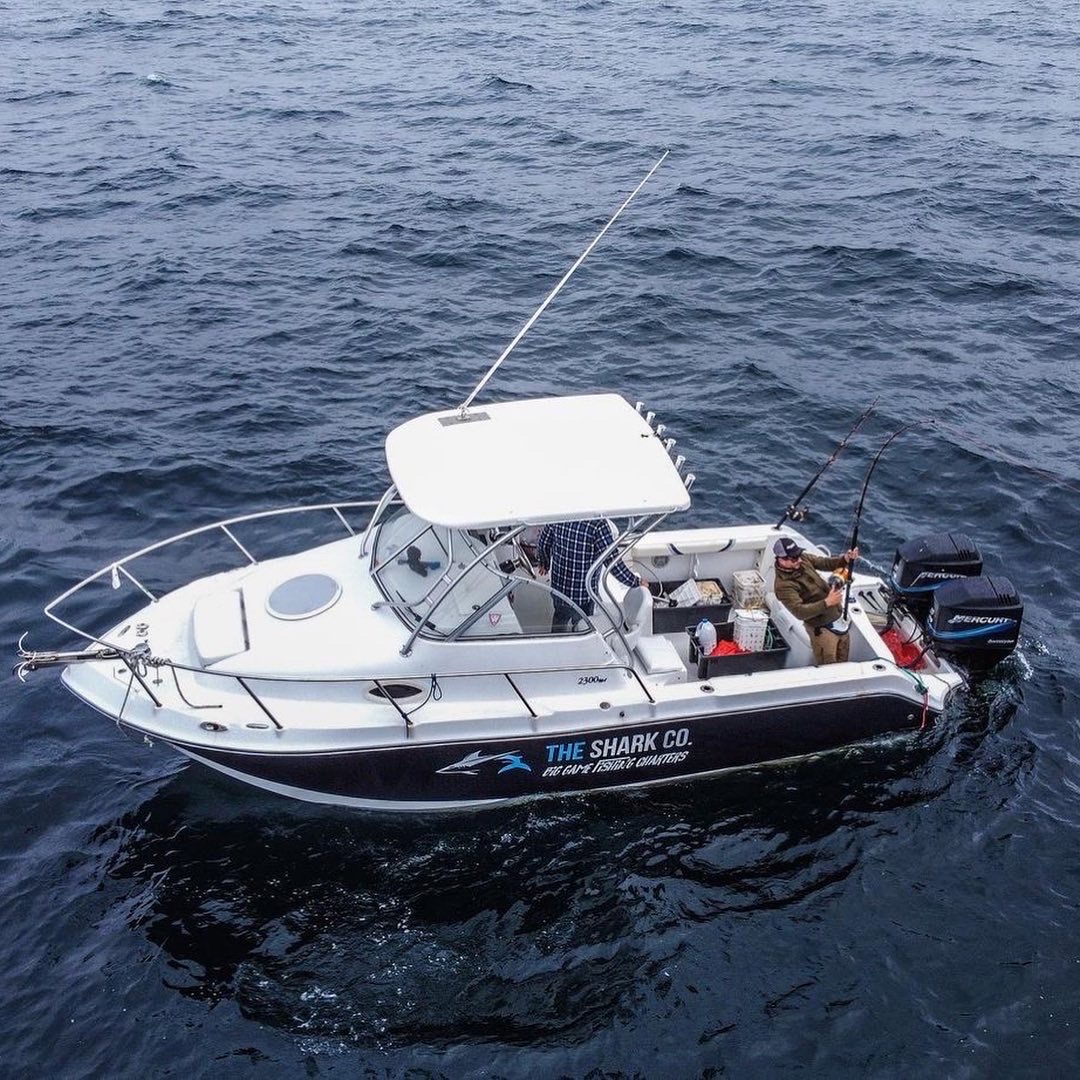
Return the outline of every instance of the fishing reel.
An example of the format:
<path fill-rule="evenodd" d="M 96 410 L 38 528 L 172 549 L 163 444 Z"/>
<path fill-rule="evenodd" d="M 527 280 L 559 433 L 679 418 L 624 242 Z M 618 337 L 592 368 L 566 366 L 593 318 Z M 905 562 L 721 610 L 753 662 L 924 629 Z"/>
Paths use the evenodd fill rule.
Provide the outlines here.
<path fill-rule="evenodd" d="M 830 590 L 837 590 L 843 594 L 849 583 L 850 577 L 850 567 L 841 567 L 831 572 L 827 580 Z M 847 601 L 845 597 L 841 613 L 833 620 L 832 627 L 836 633 L 846 633 L 850 625 L 847 615 Z"/>
<path fill-rule="evenodd" d="M 786 508 L 785 515 L 785 519 L 797 522 L 802 522 L 808 519 L 811 513 L 810 507 L 806 506 L 801 506 L 791 505 Z"/>

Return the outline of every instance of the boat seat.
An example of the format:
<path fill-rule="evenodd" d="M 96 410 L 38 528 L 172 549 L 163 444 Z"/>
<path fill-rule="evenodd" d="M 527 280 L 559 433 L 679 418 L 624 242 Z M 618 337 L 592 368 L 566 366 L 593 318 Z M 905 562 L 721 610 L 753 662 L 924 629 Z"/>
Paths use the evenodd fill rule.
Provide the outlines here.
<path fill-rule="evenodd" d="M 775 593 L 769 592 L 766 596 L 766 602 L 772 621 L 780 631 L 785 640 L 791 645 L 797 643 L 812 653 L 809 635 L 803 622 L 795 617 L 776 597 Z"/>
<path fill-rule="evenodd" d="M 242 593 L 239 588 L 224 591 L 208 593 L 197 599 L 192 612 L 192 631 L 196 652 L 202 664 L 208 666 L 222 660 L 247 651 L 249 647 L 249 637 Z"/>
<path fill-rule="evenodd" d="M 652 613 L 653 601 L 650 591 L 644 586 L 627 588 L 620 602 L 625 630 L 624 632 L 629 645 L 633 646 L 640 637 L 652 634 Z"/>
<path fill-rule="evenodd" d="M 633 649 L 644 670 L 654 681 L 666 684 L 686 681 L 687 670 L 675 646 L 668 637 L 661 635 L 647 635 L 639 637 Z"/>
<path fill-rule="evenodd" d="M 645 672 L 654 681 L 664 684 L 686 681 L 686 668 L 674 645 L 666 636 L 651 634 L 653 599 L 646 586 L 636 586 L 625 590 L 620 602 L 625 629 L 624 633 L 627 643 L 631 647 Z"/>

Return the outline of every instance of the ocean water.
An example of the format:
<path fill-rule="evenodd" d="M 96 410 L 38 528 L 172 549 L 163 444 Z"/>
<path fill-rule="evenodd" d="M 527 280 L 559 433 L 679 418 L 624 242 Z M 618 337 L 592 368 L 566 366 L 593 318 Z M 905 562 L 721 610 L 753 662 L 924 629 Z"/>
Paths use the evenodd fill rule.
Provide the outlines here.
<path fill-rule="evenodd" d="M 699 477 L 688 523 L 774 520 L 873 398 L 879 411 L 815 492 L 809 534 L 835 548 L 844 542 L 868 456 L 898 426 L 915 425 L 884 455 L 868 497 L 859 542 L 872 563 L 887 568 L 897 542 L 931 531 L 966 530 L 980 542 L 990 571 L 1011 576 L 1028 604 L 1022 647 L 930 732 L 908 739 L 680 786 L 436 817 L 396 818 L 310 807 L 259 793 L 128 740 L 42 673 L 0 692 L 0 1055 L 6 1075 L 25 1077 L 369 1077 L 1068 1076 L 1080 1055 L 1080 373 L 1080 8 L 1068 3 L 610 2 L 253 3 L 0 3 L 0 467 L 2 475 L 0 643 L 63 646 L 40 609 L 50 598 L 115 557 L 199 523 L 290 503 L 377 497 L 387 479 L 380 446 L 388 428 L 421 410 L 458 403 L 664 148 L 669 159 L 498 373 L 482 400 L 608 388 L 656 408 Z"/>

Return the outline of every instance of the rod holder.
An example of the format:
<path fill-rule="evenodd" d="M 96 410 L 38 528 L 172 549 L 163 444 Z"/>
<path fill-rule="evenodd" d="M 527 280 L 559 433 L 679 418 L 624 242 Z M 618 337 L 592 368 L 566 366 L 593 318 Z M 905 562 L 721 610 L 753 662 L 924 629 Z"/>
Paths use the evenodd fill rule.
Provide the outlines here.
<path fill-rule="evenodd" d="M 692 473 L 688 473 L 685 478 L 684 482 L 686 490 L 690 490 L 694 484 L 696 480 L 696 475 Z"/>
<path fill-rule="evenodd" d="M 646 422 L 651 429 L 656 415 L 655 411 L 648 411 L 645 416 Z"/>
<path fill-rule="evenodd" d="M 665 448 L 670 456 L 676 444 L 676 440 L 673 438 L 669 438 L 664 440 L 664 444 Z"/>
<path fill-rule="evenodd" d="M 644 401 L 637 401 L 635 404 L 635 411 L 640 415 L 642 414 L 644 407 Z"/>
<path fill-rule="evenodd" d="M 676 470 L 680 472 L 685 464 L 686 460 L 685 456 L 680 454 L 676 456 L 674 463 Z"/>
<path fill-rule="evenodd" d="M 666 430 L 667 426 L 664 424 L 658 424 L 655 429 L 655 433 L 657 437 L 661 437 Z"/>

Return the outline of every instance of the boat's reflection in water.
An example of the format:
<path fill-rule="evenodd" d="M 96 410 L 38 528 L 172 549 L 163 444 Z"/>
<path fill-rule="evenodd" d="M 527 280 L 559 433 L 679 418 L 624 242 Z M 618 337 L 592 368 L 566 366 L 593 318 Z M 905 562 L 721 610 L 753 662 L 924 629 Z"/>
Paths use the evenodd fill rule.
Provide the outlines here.
<path fill-rule="evenodd" d="M 1015 695 L 996 693 L 940 730 L 785 765 L 751 769 L 691 783 L 435 816 L 387 817 L 314 807 L 262 795 L 200 769 L 188 768 L 119 824 L 121 840 L 108 868 L 130 922 L 158 948 L 161 978 L 179 993 L 211 1003 L 229 1000 L 257 1022 L 333 1044 L 388 1046 L 488 1039 L 508 1043 L 549 1039 L 572 1044 L 658 1003 L 684 963 L 685 986 L 711 979 L 714 994 L 747 944 L 734 948 L 733 935 L 772 934 L 771 923 L 830 904 L 876 837 L 915 827 L 918 811 L 947 788 L 986 733 L 1015 709 Z"/>

